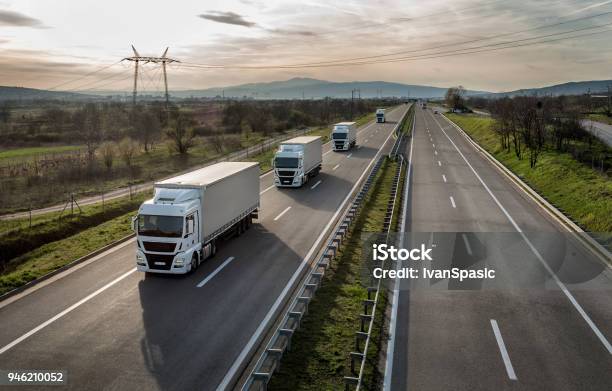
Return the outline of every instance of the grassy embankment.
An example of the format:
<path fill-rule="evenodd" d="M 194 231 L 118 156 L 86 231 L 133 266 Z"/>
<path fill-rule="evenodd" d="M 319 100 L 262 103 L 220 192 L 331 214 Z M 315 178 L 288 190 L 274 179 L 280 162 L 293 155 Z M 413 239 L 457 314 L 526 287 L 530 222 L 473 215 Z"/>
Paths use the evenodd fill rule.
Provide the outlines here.
<path fill-rule="evenodd" d="M 9 220 L 0 220 L 0 238 L 2 242 L 0 248 L 2 255 L 0 259 L 0 294 L 4 293 L 46 274 L 123 237 L 130 233 L 130 219 L 142 201 L 151 195 L 148 191 L 137 195 L 132 199 L 125 197 L 105 203 L 103 212 L 101 204 L 83 206 L 83 213 L 70 217 L 66 216 L 59 220 L 59 212 L 33 216 L 30 229 L 30 218 Z M 248 160 L 259 162 L 262 172 L 269 170 L 272 157 L 276 149 L 272 148 L 259 154 L 251 156 Z M 330 127 L 323 127 L 315 130 L 320 133 L 329 135 Z M 373 115 L 368 115 L 357 120 L 363 123 L 371 120 Z"/>
<path fill-rule="evenodd" d="M 360 214 L 351 229 L 347 241 L 343 244 L 336 258 L 325 275 L 320 288 L 309 305 L 308 315 L 302 320 L 301 327 L 292 338 L 291 349 L 283 358 L 279 371 L 272 378 L 269 388 L 276 390 L 317 390 L 344 389 L 343 377 L 350 374 L 350 364 L 349 353 L 354 350 L 355 334 L 359 326 L 359 314 L 362 313 L 363 300 L 367 298 L 367 292 L 362 281 L 362 235 L 371 232 L 381 232 L 393 177 L 397 162 L 385 161 L 364 203 Z M 364 380 L 366 385 L 377 384 L 380 380 L 379 370 L 376 366 L 382 338 L 386 297 L 382 291 L 377 311 L 374 330 L 369 349 Z"/>
<path fill-rule="evenodd" d="M 577 161 L 568 153 L 563 153 L 548 149 L 542 151 L 535 168 L 530 169 L 528 156 L 519 161 L 514 152 L 502 149 L 498 137 L 491 128 L 494 120 L 490 118 L 469 115 L 447 114 L 448 118 L 452 120 L 463 129 L 477 142 L 498 160 L 522 179 L 541 195 L 554 205 L 562 210 L 588 232 L 612 232 L 612 180 L 587 166 Z"/>
<path fill-rule="evenodd" d="M 587 115 L 587 119 L 607 124 L 612 125 L 612 117 L 608 116 L 604 114 L 589 114 L 591 115 Z"/>

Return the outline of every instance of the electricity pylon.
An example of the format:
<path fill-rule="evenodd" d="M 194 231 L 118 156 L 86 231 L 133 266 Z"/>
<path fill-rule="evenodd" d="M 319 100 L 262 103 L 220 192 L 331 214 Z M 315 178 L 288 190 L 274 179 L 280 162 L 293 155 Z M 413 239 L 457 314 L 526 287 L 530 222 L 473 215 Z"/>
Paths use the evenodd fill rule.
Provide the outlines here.
<path fill-rule="evenodd" d="M 135 65 L 134 72 L 133 95 L 133 104 L 136 105 L 137 89 L 137 84 L 139 68 L 139 62 L 148 63 L 154 63 L 159 64 L 161 63 L 162 67 L 165 91 L 166 110 L 168 110 L 169 102 L 168 84 L 167 80 L 166 65 L 167 63 L 180 62 L 179 60 L 173 58 L 167 57 L 168 48 L 164 51 L 161 57 L 141 56 L 134 47 L 132 44 L 134 56 L 125 58 L 122 60 L 132 61 Z"/>

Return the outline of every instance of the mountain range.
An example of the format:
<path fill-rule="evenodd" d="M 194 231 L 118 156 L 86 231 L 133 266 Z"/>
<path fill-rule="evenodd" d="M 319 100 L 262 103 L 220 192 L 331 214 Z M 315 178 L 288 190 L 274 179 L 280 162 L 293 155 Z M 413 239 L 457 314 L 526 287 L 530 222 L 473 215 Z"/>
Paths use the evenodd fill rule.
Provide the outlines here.
<path fill-rule="evenodd" d="M 384 97 L 441 98 L 446 92 L 448 88 L 377 81 L 333 82 L 309 78 L 295 78 L 284 81 L 277 81 L 261 83 L 253 83 L 217 88 L 169 91 L 172 98 L 213 98 L 217 97 L 263 99 L 305 99 L 330 97 L 339 98 L 350 98 L 353 90 L 356 97 L 369 98 Z M 571 82 L 544 87 L 521 89 L 513 91 L 496 93 L 484 91 L 468 90 L 466 95 L 492 97 L 528 95 L 569 95 L 607 92 L 608 86 L 612 86 L 612 80 L 601 80 L 599 81 L 589 81 Z M 130 95 L 124 91 L 90 91 L 86 94 L 72 92 L 54 91 L 17 87 L 0 87 L 0 100 L 21 100 L 50 99 L 83 100 L 96 99 L 102 96 L 120 96 L 125 97 Z"/>

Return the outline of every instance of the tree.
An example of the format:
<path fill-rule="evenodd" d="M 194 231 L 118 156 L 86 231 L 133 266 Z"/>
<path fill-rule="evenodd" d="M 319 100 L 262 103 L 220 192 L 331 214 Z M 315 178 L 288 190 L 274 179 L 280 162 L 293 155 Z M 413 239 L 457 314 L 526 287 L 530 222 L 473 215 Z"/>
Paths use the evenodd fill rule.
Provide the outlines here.
<path fill-rule="evenodd" d="M 106 142 L 101 145 L 99 149 L 103 159 L 104 164 L 108 171 L 110 171 L 113 165 L 115 154 L 115 146 L 113 142 Z M 130 162 L 131 165 L 131 156 L 129 160 Z"/>
<path fill-rule="evenodd" d="M 132 167 L 133 163 L 133 159 L 136 153 L 138 148 L 136 143 L 129 137 L 124 137 L 121 141 L 118 146 L 119 152 L 122 159 L 128 167 Z"/>
<path fill-rule="evenodd" d="M 195 137 L 192 126 L 192 121 L 183 115 L 179 114 L 174 121 L 170 128 L 166 130 L 167 137 L 171 140 L 173 149 L 180 154 L 187 154 L 189 149 L 194 145 L 194 137 Z"/>
<path fill-rule="evenodd" d="M 161 132 L 161 123 L 158 116 L 153 109 L 148 109 L 146 110 L 141 107 L 134 108 L 132 115 L 132 122 L 134 134 L 142 144 L 145 152 L 148 152 L 152 147 L 153 142 L 158 138 Z"/>
<path fill-rule="evenodd" d="M 465 108 L 465 94 L 466 92 L 464 86 L 458 86 L 456 87 L 452 87 L 447 90 L 445 97 L 446 104 L 453 110 L 461 110 Z"/>
<path fill-rule="evenodd" d="M 0 108 L 0 119 L 5 125 L 9 122 L 11 115 L 11 110 L 9 105 L 8 102 L 4 102 Z"/>
<path fill-rule="evenodd" d="M 93 103 L 87 103 L 83 109 L 84 115 L 83 120 L 83 133 L 84 139 L 87 149 L 88 156 L 90 161 L 93 161 L 95 157 L 95 152 L 102 138 L 101 129 L 101 118 L 99 108 Z"/>

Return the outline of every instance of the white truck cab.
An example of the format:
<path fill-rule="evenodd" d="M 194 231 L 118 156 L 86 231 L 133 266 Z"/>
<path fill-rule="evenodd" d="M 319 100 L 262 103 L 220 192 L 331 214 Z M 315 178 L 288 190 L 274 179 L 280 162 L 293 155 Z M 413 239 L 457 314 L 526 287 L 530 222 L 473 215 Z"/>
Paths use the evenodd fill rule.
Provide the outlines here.
<path fill-rule="evenodd" d="M 318 136 L 301 136 L 286 141 L 280 144 L 279 148 L 276 152 L 272 161 L 274 173 L 274 184 L 278 187 L 300 187 L 308 181 L 310 177 L 314 177 L 319 173 L 322 163 L 322 139 Z"/>
<path fill-rule="evenodd" d="M 380 108 L 376 110 L 376 122 L 379 123 L 385 123 L 386 121 L 385 114 L 385 110 L 384 108 Z"/>
<path fill-rule="evenodd" d="M 334 125 L 331 135 L 332 140 L 332 146 L 334 151 L 344 151 L 348 150 L 356 145 L 357 141 L 357 126 L 356 122 L 342 122 Z"/>

